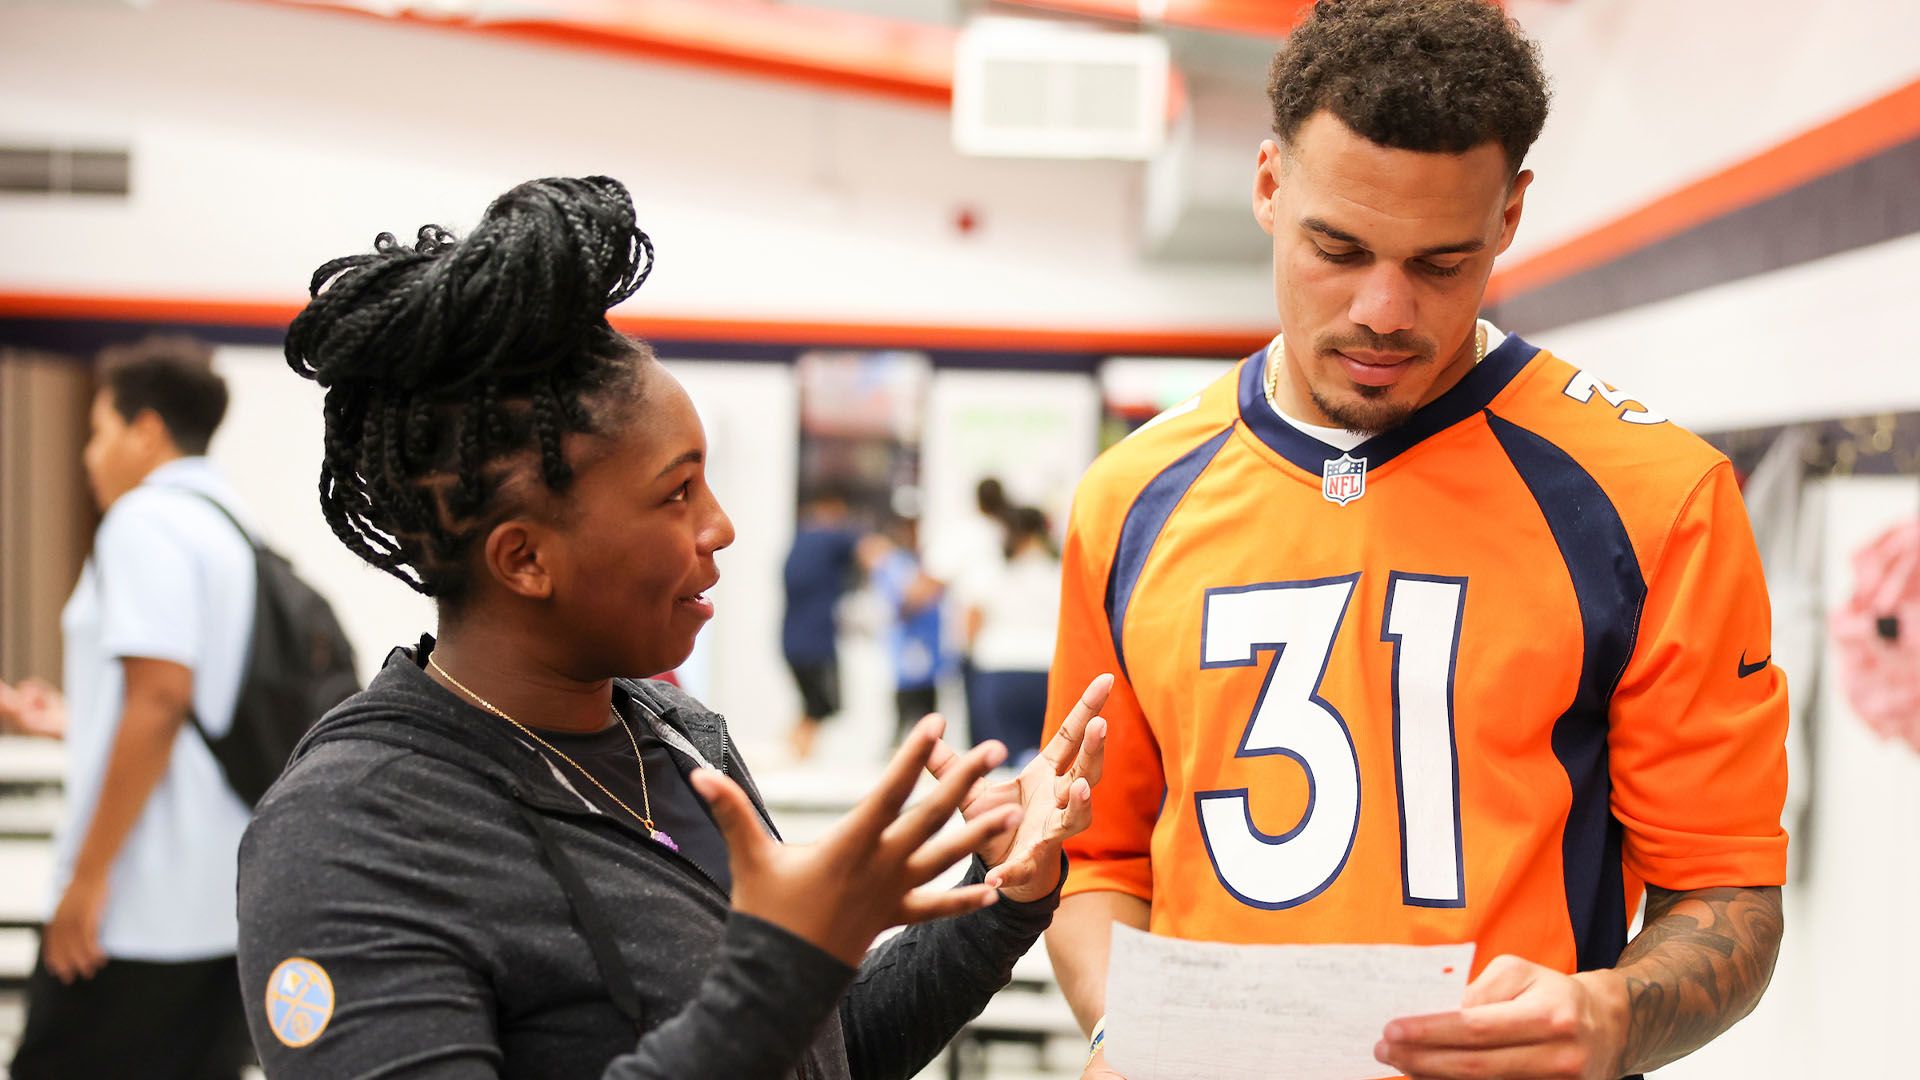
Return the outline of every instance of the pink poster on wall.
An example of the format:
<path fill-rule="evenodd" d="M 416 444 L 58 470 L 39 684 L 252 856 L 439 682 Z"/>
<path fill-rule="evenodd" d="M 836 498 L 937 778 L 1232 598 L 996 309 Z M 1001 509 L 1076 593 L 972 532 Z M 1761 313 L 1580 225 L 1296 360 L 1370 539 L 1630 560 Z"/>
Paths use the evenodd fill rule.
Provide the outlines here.
<path fill-rule="evenodd" d="M 1920 520 L 1901 524 L 1883 533 L 1852 556 L 1854 588 L 1846 604 L 1831 614 L 1831 630 L 1846 700 L 1864 721 L 1882 737 L 1899 739 L 1920 752 Z"/>

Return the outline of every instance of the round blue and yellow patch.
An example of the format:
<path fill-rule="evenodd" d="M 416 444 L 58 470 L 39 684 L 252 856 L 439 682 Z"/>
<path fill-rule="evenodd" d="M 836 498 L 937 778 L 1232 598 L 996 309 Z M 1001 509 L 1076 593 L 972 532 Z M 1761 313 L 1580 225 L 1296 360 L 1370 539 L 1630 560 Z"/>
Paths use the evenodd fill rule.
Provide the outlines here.
<path fill-rule="evenodd" d="M 275 968 L 268 981 L 266 996 L 266 1015 L 273 1034 L 290 1049 L 304 1047 L 317 1040 L 327 1027 L 334 1010 L 335 994 L 330 978 L 320 965 L 306 958 L 294 957 L 284 961 Z"/>

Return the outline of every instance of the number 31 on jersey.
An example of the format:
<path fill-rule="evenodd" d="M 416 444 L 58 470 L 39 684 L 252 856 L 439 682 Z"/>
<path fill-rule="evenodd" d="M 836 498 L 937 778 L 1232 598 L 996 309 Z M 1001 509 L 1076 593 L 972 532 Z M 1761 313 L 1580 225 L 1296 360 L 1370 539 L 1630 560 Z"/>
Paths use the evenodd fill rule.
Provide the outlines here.
<path fill-rule="evenodd" d="M 1202 837 L 1221 884 L 1244 904 L 1267 909 L 1285 909 L 1312 899 L 1332 884 L 1346 864 L 1357 832 L 1363 781 L 1347 721 L 1318 692 L 1360 574 L 1345 577 L 1211 589 L 1204 596 L 1202 668 L 1253 667 L 1272 654 L 1264 683 L 1235 757 L 1283 756 L 1296 761 L 1308 777 L 1308 804 L 1297 826 L 1279 835 L 1264 833 L 1254 824 L 1251 793 L 1245 788 L 1197 792 L 1196 801 Z M 1396 572 L 1390 574 L 1381 639 L 1393 645 L 1393 723 L 1404 904 L 1458 908 L 1465 905 L 1452 692 L 1467 580 Z"/>

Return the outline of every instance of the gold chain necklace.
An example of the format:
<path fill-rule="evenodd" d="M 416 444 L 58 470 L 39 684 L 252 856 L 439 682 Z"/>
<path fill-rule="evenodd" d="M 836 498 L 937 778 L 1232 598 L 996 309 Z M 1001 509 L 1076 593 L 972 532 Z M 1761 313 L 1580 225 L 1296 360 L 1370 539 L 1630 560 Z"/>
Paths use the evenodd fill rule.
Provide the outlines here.
<path fill-rule="evenodd" d="M 642 824 L 652 839 L 675 852 L 680 851 L 677 843 L 665 832 L 656 828 L 651 813 L 650 797 L 643 759 L 632 728 L 617 709 L 613 710 L 614 717 L 628 736 L 638 768 L 642 790 L 644 813 L 635 811 L 574 759 L 459 681 L 429 655 L 428 664 L 452 685 L 487 711 L 511 724 L 542 747 L 570 765 L 599 790 Z"/>
<path fill-rule="evenodd" d="M 1282 337 L 1272 355 L 1268 358 L 1265 389 L 1268 403 L 1277 411 L 1284 412 L 1277 399 L 1280 370 L 1284 363 L 1285 353 L 1285 343 Z M 1475 361 L 1476 365 L 1485 359 L 1488 337 L 1484 326 L 1476 326 L 1476 348 Z"/>

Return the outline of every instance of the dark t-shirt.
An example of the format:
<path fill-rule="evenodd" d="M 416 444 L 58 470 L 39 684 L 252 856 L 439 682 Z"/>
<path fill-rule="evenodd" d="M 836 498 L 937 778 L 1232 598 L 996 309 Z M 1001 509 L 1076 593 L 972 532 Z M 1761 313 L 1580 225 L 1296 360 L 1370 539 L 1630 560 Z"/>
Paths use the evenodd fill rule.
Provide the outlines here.
<path fill-rule="evenodd" d="M 831 663 L 837 659 L 834 611 L 847 584 L 858 537 L 852 529 L 803 524 L 797 531 L 784 570 L 786 607 L 782 630 L 783 652 L 788 661 L 804 666 Z"/>
<path fill-rule="evenodd" d="M 686 777 L 698 764 L 660 739 L 647 721 L 630 706 L 625 710 L 646 767 L 647 786 L 655 828 L 671 837 L 678 854 L 729 895 L 731 888 L 726 841 Z M 540 736 L 563 751 L 635 812 L 645 813 L 646 804 L 628 733 L 617 723 L 591 735 L 541 731 Z M 635 828 L 642 828 L 630 813 L 562 762 L 554 763 L 581 794 L 606 813 Z"/>

